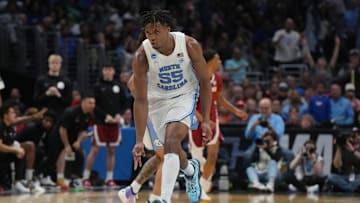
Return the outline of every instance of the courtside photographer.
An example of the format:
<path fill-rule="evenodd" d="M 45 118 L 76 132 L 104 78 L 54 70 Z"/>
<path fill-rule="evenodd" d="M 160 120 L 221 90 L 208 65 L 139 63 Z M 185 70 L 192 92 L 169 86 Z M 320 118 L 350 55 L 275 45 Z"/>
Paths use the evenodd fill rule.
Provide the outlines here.
<path fill-rule="evenodd" d="M 336 150 L 333 162 L 333 165 L 336 170 L 334 173 L 332 173 L 328 179 L 329 184 L 335 187 L 334 189 L 339 191 L 353 193 L 351 192 L 359 191 L 360 181 L 360 129 L 355 126 L 350 134 L 346 133 L 337 136 L 336 141 Z"/>

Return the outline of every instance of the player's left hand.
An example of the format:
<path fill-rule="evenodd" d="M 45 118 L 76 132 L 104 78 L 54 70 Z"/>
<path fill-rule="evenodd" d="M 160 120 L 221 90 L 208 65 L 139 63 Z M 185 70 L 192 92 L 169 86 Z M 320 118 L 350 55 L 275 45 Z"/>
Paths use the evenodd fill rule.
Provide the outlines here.
<path fill-rule="evenodd" d="M 124 120 L 121 115 L 117 114 L 116 115 L 114 119 L 114 120 L 116 123 L 117 124 L 122 124 Z"/>
<path fill-rule="evenodd" d="M 202 125 L 202 137 L 203 143 L 206 143 L 210 141 L 212 136 L 211 124 L 210 121 L 204 121 L 206 122 L 202 122 L 201 127 Z"/>
<path fill-rule="evenodd" d="M 248 119 L 248 115 L 245 111 L 239 110 L 238 109 L 235 113 L 236 116 L 242 120 L 247 120 Z"/>
<path fill-rule="evenodd" d="M 142 167 L 142 163 L 141 159 L 144 155 L 145 157 L 144 144 L 141 142 L 137 143 L 136 143 L 132 151 L 134 159 L 134 169 L 135 171 L 138 167 Z"/>

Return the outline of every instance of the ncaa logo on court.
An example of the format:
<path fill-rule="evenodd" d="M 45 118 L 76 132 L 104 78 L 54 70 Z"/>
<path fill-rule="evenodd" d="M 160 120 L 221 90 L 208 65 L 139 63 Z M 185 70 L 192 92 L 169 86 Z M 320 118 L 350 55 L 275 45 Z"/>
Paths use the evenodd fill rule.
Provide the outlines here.
<path fill-rule="evenodd" d="M 158 56 L 154 53 L 152 53 L 151 56 L 152 59 L 156 59 L 157 57 Z"/>
<path fill-rule="evenodd" d="M 155 139 L 153 142 L 154 145 L 158 147 L 162 147 L 163 146 L 160 140 L 159 139 Z"/>

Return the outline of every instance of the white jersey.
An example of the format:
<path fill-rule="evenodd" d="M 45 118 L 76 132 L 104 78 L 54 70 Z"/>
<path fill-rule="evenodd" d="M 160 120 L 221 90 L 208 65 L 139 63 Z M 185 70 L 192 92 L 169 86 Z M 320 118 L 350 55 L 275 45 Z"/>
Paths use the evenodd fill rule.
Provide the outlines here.
<path fill-rule="evenodd" d="M 148 75 L 148 99 L 150 105 L 158 100 L 165 100 L 187 94 L 195 94 L 198 90 L 198 81 L 190 58 L 187 51 L 186 45 L 185 34 L 180 32 L 171 32 L 171 34 L 174 38 L 175 42 L 175 47 L 172 53 L 167 56 L 160 53 L 156 50 L 152 48 L 151 42 L 147 39 L 142 42 L 147 58 L 149 66 Z"/>

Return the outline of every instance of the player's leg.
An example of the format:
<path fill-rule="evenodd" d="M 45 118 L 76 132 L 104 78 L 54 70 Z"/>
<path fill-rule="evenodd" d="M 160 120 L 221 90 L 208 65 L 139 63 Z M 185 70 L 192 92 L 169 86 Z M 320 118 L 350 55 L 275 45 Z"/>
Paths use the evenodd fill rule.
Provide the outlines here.
<path fill-rule="evenodd" d="M 202 142 L 202 135 L 201 137 L 202 132 L 201 128 L 198 128 L 198 129 L 190 131 L 189 132 L 189 137 L 190 151 L 192 158 L 196 159 L 200 162 L 201 170 L 202 172 L 203 170 L 203 165 L 205 164 L 206 160 L 204 156 L 204 148 Z"/>
<path fill-rule="evenodd" d="M 135 197 L 136 195 L 140 190 L 142 186 L 158 169 L 161 164 L 162 160 L 163 157 L 159 157 L 159 153 L 157 153 L 145 162 L 145 163 L 141 169 L 141 170 L 133 182 L 128 186 L 120 190 L 118 194 L 119 197 L 123 203 L 127 203 L 134 202 L 136 201 Z"/>
<path fill-rule="evenodd" d="M 208 145 L 207 146 L 207 158 L 205 162 L 203 167 L 203 171 L 202 175 L 200 179 L 200 184 L 202 189 L 201 200 L 202 203 L 209 202 L 211 202 L 211 198 L 206 193 L 210 192 L 212 184 L 212 177 L 214 173 L 217 159 L 220 145 L 220 141 L 216 141 L 214 144 Z"/>
<path fill-rule="evenodd" d="M 88 188 L 92 187 L 90 180 L 90 174 L 96 157 L 99 151 L 99 148 L 96 143 L 93 143 L 90 151 L 86 160 L 85 168 L 83 174 L 83 178 L 82 183 L 84 188 Z"/>
<path fill-rule="evenodd" d="M 156 172 L 163 161 L 164 153 L 162 144 L 159 139 L 158 135 L 153 127 L 153 125 L 149 119 L 147 124 L 147 128 L 145 132 L 143 142 L 145 146 L 148 150 L 155 150 L 155 155 L 146 161 L 141 170 L 135 179 L 131 184 L 131 185 L 124 188 L 119 191 L 118 194 L 119 197 L 122 201 L 124 203 L 136 202 L 136 195 L 140 190 L 143 184 Z M 160 186 L 155 185 L 156 188 Z"/>
<path fill-rule="evenodd" d="M 157 199 L 161 199 L 161 183 L 162 169 L 164 153 L 163 150 L 158 150 L 154 152 L 158 153 L 157 154 L 157 156 L 161 158 L 161 161 L 159 165 L 158 166 L 155 176 L 155 180 L 152 193 L 151 193 L 149 198 L 149 202 L 151 202 Z"/>
<path fill-rule="evenodd" d="M 66 190 L 68 189 L 68 185 L 69 184 L 65 183 L 65 174 L 64 176 L 65 170 L 65 154 L 66 154 L 64 149 L 62 149 L 60 153 L 56 162 L 57 180 L 57 184 L 60 186 L 61 190 Z"/>
<path fill-rule="evenodd" d="M 189 198 L 191 202 L 196 202 L 200 199 L 200 195 L 201 191 L 198 179 L 199 179 L 200 167 L 198 160 L 188 160 L 186 152 L 182 148 L 181 142 L 188 135 L 189 126 L 188 126 L 181 122 L 172 122 L 167 125 L 166 129 L 164 147 L 164 161 L 162 169 L 163 170 L 162 175 L 161 198 L 167 202 L 171 202 L 171 197 L 178 174 L 176 173 L 181 167 L 181 171 L 185 174 L 186 186 L 186 190 Z"/>
<path fill-rule="evenodd" d="M 105 184 L 107 187 L 115 189 L 119 186 L 114 182 L 113 178 L 113 174 L 115 163 L 115 155 L 116 149 L 120 144 L 122 137 L 121 138 L 121 133 L 120 126 L 116 125 L 107 125 L 106 128 L 106 133 L 107 139 L 106 137 L 107 149 L 107 170 Z"/>
<path fill-rule="evenodd" d="M 108 146 L 107 149 L 107 170 L 105 183 L 107 187 L 115 188 L 118 187 L 116 183 L 113 180 L 113 172 L 115 164 L 115 155 L 116 147 L 112 146 Z"/>
<path fill-rule="evenodd" d="M 35 157 L 35 146 L 33 142 L 32 141 L 28 141 L 20 143 L 20 145 L 25 151 L 25 179 L 32 184 L 30 185 L 32 191 L 37 193 L 41 193 L 45 192 L 45 189 L 41 187 L 39 182 L 33 180 L 34 169 Z"/>
<path fill-rule="evenodd" d="M 207 158 L 203 168 L 204 168 L 202 175 L 202 178 L 206 180 L 210 180 L 211 182 L 211 178 L 215 170 L 216 161 L 217 161 L 220 144 L 220 143 L 218 140 L 216 143 L 211 145 L 207 145 Z M 206 191 L 209 192 L 210 188 L 206 188 Z"/>

